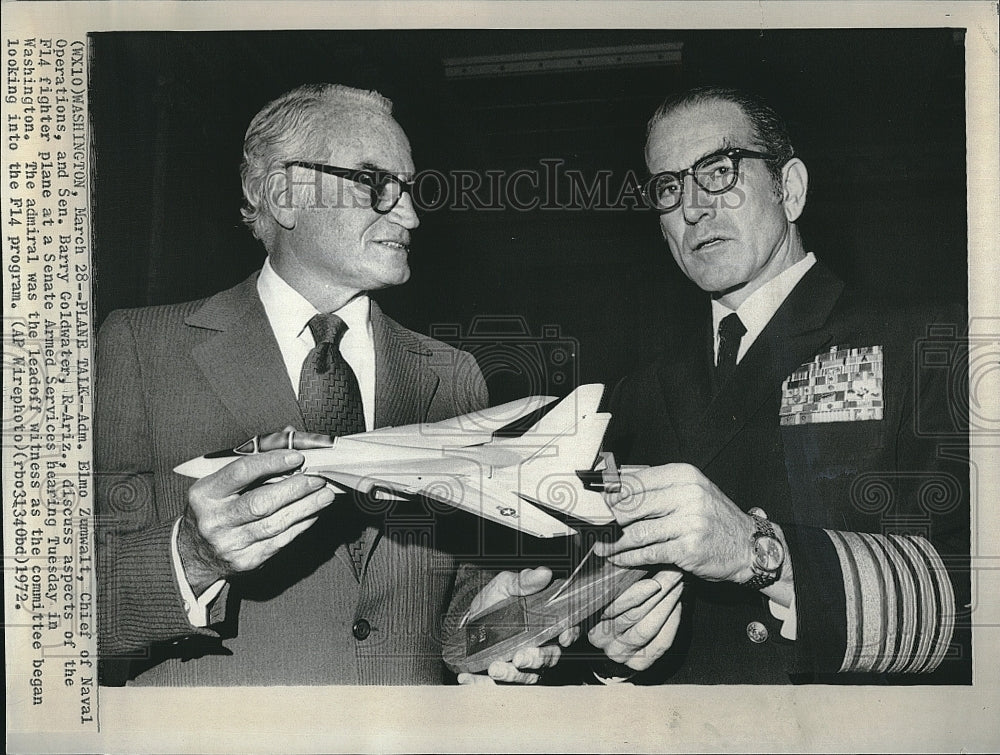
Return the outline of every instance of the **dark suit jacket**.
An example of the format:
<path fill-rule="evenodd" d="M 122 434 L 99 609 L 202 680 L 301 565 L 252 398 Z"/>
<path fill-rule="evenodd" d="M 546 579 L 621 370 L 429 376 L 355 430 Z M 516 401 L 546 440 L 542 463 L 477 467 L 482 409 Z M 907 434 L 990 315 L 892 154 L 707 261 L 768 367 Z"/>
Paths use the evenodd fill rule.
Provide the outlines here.
<path fill-rule="evenodd" d="M 339 497 L 315 525 L 257 571 L 234 578 L 210 609 L 210 628 L 194 629 L 188 622 L 172 569 L 170 540 L 173 523 L 185 508 L 189 480 L 171 471 L 178 463 L 209 451 L 231 447 L 256 434 L 303 423 L 281 356 L 256 290 L 256 274 L 236 287 L 199 302 L 113 312 L 99 331 L 96 422 L 96 464 L 99 496 L 100 644 L 105 683 L 120 683 L 126 675 L 141 684 L 275 684 L 440 683 L 446 673 L 440 659 L 440 619 L 455 589 L 457 566 L 454 557 L 434 546 L 440 530 L 419 506 L 397 507 L 395 519 L 380 503 Z M 486 406 L 487 398 L 483 377 L 471 356 L 399 326 L 371 304 L 376 356 L 376 423 L 378 427 L 444 419 Z M 345 545 L 365 534 L 364 570 L 359 583 Z M 369 623 L 369 633 L 352 629 L 361 619 Z"/>
<path fill-rule="evenodd" d="M 964 314 L 900 308 L 850 292 L 819 262 L 799 282 L 738 366 L 734 378 L 712 398 L 712 320 L 708 305 L 668 335 L 663 354 L 653 365 L 620 383 L 610 404 L 614 416 L 607 443 L 620 462 L 653 465 L 677 461 L 695 465 L 743 510 L 758 506 L 785 530 L 793 572 L 798 620 L 798 640 L 785 640 L 762 595 L 736 585 L 690 579 L 686 589 L 685 619 L 674 649 L 647 678 L 698 683 L 778 683 L 791 681 L 967 681 L 970 669 L 968 635 L 960 626 L 948 641 L 955 618 L 946 593 L 949 579 L 958 612 L 968 603 L 969 512 L 966 415 L 963 419 L 960 395 Z M 882 346 L 884 418 L 781 426 L 778 413 L 786 377 L 831 349 Z M 899 675 L 868 672 L 935 667 L 932 656 L 946 654 L 936 674 Z M 913 550 L 915 534 L 934 545 L 942 561 Z M 765 642 L 752 642 L 748 626 L 755 621 L 767 628 Z M 920 562 L 918 579 L 899 566 L 912 555 Z M 885 544 L 906 551 L 898 560 L 881 553 Z M 842 536 L 837 533 L 877 533 L 889 540 Z M 878 559 L 884 568 L 866 568 L 868 558 Z"/>

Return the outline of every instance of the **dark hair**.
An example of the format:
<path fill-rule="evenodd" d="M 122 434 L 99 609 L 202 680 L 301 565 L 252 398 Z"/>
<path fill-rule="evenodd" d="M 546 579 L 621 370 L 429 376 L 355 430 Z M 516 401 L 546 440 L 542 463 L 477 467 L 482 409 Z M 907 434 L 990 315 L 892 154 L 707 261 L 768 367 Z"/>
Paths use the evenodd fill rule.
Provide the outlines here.
<path fill-rule="evenodd" d="M 731 102 L 739 107 L 751 123 L 759 147 L 764 151 L 775 156 L 772 160 L 764 161 L 776 186 L 780 186 L 782 168 L 795 154 L 784 120 L 758 95 L 732 88 L 708 86 L 691 89 L 669 96 L 657 109 L 647 124 L 647 140 L 656 123 L 676 110 L 712 101 Z"/>

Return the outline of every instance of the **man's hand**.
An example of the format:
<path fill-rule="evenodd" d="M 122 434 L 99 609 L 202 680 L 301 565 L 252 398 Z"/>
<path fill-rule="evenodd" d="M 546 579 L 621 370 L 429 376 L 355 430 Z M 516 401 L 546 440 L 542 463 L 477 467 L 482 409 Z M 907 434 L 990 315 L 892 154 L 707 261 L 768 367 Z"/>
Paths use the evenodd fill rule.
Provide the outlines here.
<path fill-rule="evenodd" d="M 186 577 L 196 596 L 216 581 L 236 573 L 252 570 L 266 561 L 315 522 L 319 511 L 332 503 L 334 495 L 321 478 L 305 475 L 293 475 L 272 484 L 258 484 L 269 478 L 291 474 L 303 464 L 304 457 L 296 451 L 283 450 L 245 456 L 194 483 L 188 492 L 188 502 L 178 533 L 178 550 Z"/>
<path fill-rule="evenodd" d="M 622 566 L 669 564 L 707 580 L 743 583 L 752 577 L 750 544 L 754 526 L 752 518 L 741 510 L 695 467 L 685 464 L 669 464 L 638 471 L 624 479 L 621 492 L 608 495 L 606 499 L 617 520 L 625 530 L 617 542 L 596 544 L 595 552 Z"/>
<path fill-rule="evenodd" d="M 558 644 L 547 644 L 540 647 L 524 648 L 517 651 L 510 662 L 496 661 L 489 666 L 486 675 L 462 673 L 458 676 L 458 684 L 499 683 L 534 684 L 540 680 L 540 670 L 553 667 L 560 660 L 562 647 L 567 647 L 579 637 L 579 627 L 574 627 L 566 630 L 557 637 Z M 518 574 L 510 571 L 500 573 L 483 588 L 470 605 L 469 616 L 474 617 L 494 605 L 512 596 L 527 596 L 542 591 L 552 580 L 551 570 L 544 566 L 533 569 L 524 569 Z"/>
<path fill-rule="evenodd" d="M 670 648 L 675 638 L 681 615 L 682 571 L 673 568 L 663 570 L 649 578 L 635 583 L 613 601 L 604 611 L 599 621 L 589 632 L 588 638 L 595 647 L 602 649 L 611 660 L 633 671 L 642 671 L 648 668 Z"/>

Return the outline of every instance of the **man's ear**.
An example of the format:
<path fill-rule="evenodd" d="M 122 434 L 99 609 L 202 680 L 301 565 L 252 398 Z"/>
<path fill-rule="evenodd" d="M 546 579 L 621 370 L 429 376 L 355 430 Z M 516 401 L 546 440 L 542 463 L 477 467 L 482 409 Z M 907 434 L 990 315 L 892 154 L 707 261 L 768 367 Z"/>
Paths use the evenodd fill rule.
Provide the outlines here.
<path fill-rule="evenodd" d="M 786 216 L 789 222 L 795 222 L 801 214 L 805 206 L 808 186 L 808 172 L 803 162 L 797 158 L 792 158 L 782 167 L 782 202 Z"/>
<path fill-rule="evenodd" d="M 294 229 L 297 218 L 297 209 L 294 204 L 293 187 L 288 178 L 288 170 L 270 172 L 265 180 L 264 193 L 274 220 L 283 228 L 289 230 Z"/>

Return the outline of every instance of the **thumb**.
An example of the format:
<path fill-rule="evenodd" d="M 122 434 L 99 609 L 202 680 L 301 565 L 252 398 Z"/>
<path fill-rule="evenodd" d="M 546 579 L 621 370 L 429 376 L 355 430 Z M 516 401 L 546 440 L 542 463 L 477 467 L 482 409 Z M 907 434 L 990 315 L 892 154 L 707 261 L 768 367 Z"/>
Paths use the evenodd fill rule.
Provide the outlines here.
<path fill-rule="evenodd" d="M 550 568 L 544 567 L 528 568 L 524 569 L 518 574 L 516 579 L 510 587 L 509 595 L 514 596 L 527 596 L 538 592 L 545 588 L 552 580 L 552 573 Z"/>

